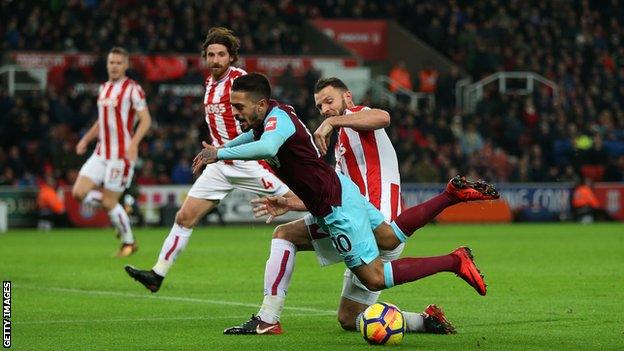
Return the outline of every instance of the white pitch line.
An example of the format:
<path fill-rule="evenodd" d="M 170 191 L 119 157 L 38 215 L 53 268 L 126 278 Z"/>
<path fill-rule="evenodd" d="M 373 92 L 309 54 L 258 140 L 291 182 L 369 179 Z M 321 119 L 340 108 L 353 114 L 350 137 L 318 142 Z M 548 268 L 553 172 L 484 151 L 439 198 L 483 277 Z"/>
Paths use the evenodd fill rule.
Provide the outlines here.
<path fill-rule="evenodd" d="M 165 321 L 181 321 L 206 320 L 229 319 L 238 319 L 249 318 L 249 315 L 233 316 L 189 317 L 164 317 L 142 318 L 128 318 L 106 319 L 90 319 L 68 320 L 51 320 L 29 321 L 13 321 L 17 325 L 49 324 L 70 324 L 93 323 L 105 323 L 128 322 L 142 322 Z M 290 314 L 286 317 L 290 318 L 328 315 L 327 313 L 317 314 L 305 313 L 307 314 Z"/>
<path fill-rule="evenodd" d="M 30 286 L 18 286 L 21 288 L 26 288 L 38 290 L 61 292 L 78 293 L 90 295 L 95 295 L 114 296 L 147 299 L 151 299 L 186 302 L 211 304 L 237 306 L 257 308 L 261 306 L 255 304 L 221 300 L 204 299 L 185 297 L 173 296 L 153 295 L 137 294 L 113 291 L 87 290 L 64 288 L 46 288 Z M 309 312 L 319 314 L 336 314 L 336 310 L 324 310 L 306 307 L 301 307 L 285 306 L 284 309 L 288 310 L 304 312 Z"/>

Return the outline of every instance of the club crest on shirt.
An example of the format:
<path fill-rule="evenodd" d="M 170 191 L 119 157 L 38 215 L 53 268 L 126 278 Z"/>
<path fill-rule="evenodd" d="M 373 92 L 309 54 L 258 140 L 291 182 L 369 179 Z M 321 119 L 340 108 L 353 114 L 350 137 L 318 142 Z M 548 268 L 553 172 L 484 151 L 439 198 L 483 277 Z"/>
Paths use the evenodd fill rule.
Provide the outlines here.
<path fill-rule="evenodd" d="M 276 117 L 269 117 L 266 122 L 265 126 L 264 131 L 270 131 L 275 129 L 276 127 L 277 122 Z"/>

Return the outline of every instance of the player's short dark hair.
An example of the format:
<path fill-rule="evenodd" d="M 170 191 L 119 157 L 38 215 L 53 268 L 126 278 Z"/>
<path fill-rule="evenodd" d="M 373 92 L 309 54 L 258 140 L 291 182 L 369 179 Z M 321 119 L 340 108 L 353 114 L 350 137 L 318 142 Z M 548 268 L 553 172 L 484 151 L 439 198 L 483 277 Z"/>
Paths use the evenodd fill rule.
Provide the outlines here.
<path fill-rule="evenodd" d="M 347 91 L 349 89 L 343 81 L 336 77 L 329 77 L 327 78 L 323 78 L 318 80 L 315 86 L 314 91 L 315 94 L 322 90 L 323 89 L 328 86 L 331 86 L 335 88 Z"/>
<path fill-rule="evenodd" d="M 271 87 L 270 83 L 268 79 L 265 75 L 258 73 L 249 73 L 249 74 L 240 76 L 234 80 L 231 89 L 233 91 L 237 91 L 249 93 L 257 101 L 264 99 L 271 99 Z"/>
<path fill-rule="evenodd" d="M 127 50 L 122 47 L 117 46 L 110 48 L 109 54 L 120 54 L 126 57 L 129 57 L 129 54 Z"/>
<path fill-rule="evenodd" d="M 238 51 L 240 47 L 240 40 L 236 36 L 232 30 L 222 27 L 213 27 L 209 30 L 204 42 L 203 42 L 201 55 L 206 58 L 206 50 L 209 45 L 214 44 L 219 44 L 224 45 L 227 49 L 229 54 L 232 58 L 234 64 L 238 58 Z"/>

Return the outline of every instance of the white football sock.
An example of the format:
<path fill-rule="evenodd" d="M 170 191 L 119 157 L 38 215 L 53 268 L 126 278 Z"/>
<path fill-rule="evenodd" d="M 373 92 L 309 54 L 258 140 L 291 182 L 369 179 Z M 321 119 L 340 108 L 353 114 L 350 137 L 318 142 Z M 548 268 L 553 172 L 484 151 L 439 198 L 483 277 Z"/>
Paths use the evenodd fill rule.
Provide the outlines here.
<path fill-rule="evenodd" d="M 160 276 L 165 277 L 177 257 L 184 249 L 187 245 L 193 230 L 193 229 L 186 228 L 174 223 L 169 234 L 164 242 L 157 262 L 153 268 L 153 271 Z"/>
<path fill-rule="evenodd" d="M 87 194 L 83 200 L 83 203 L 92 207 L 101 207 L 103 195 L 101 191 L 97 190 L 92 190 L 87 193 Z"/>
<path fill-rule="evenodd" d="M 117 204 L 112 210 L 108 212 L 109 217 L 113 225 L 116 229 L 120 235 L 122 243 L 126 244 L 130 244 L 134 243 L 134 239 L 128 215 L 120 204 Z"/>
<path fill-rule="evenodd" d="M 274 324 L 279 322 L 281 314 L 283 310 L 285 303 L 285 296 L 269 295 L 265 295 L 263 301 L 260 311 L 258 313 L 258 317 L 263 321 L 267 323 Z"/>
<path fill-rule="evenodd" d="M 424 316 L 420 313 L 411 312 L 403 311 L 403 313 L 405 324 L 405 328 L 406 332 L 416 332 L 425 331 L 424 324 Z"/>
<path fill-rule="evenodd" d="M 270 256 L 266 263 L 264 285 L 264 300 L 258 315 L 262 320 L 268 323 L 274 323 L 278 322 L 285 303 L 285 298 L 295 264 L 296 246 L 292 243 L 286 240 L 276 238 L 271 241 L 271 247 Z"/>

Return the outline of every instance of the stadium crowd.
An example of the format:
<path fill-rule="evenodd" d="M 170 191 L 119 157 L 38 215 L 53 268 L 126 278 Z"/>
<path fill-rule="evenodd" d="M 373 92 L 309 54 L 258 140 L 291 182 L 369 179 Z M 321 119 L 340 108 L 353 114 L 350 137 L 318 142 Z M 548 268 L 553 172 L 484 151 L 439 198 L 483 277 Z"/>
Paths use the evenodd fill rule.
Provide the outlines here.
<path fill-rule="evenodd" d="M 525 70 L 537 72 L 554 81 L 561 87 L 560 99 L 555 102 L 549 89 L 539 89 L 531 96 L 501 95 L 495 90 L 487 89 L 474 114 L 462 113 L 455 108 L 451 93 L 458 75 L 440 75 L 436 88 L 438 104 L 435 109 L 412 109 L 401 103 L 394 107 L 380 106 L 390 111 L 393 121 L 388 131 L 398 152 L 403 181 L 442 182 L 458 172 L 495 181 L 575 181 L 585 174 L 597 180 L 624 181 L 624 31 L 619 23 L 624 11 L 617 1 L 594 2 L 582 1 L 519 1 L 501 2 L 482 0 L 467 3 L 452 1 L 318 1 L 303 5 L 288 1 L 253 2 L 231 1 L 224 7 L 215 6 L 216 2 L 163 2 L 151 7 L 129 0 L 119 8 L 110 1 L 73 1 L 64 6 L 38 6 L 18 1 L 16 11 L 4 11 L 9 2 L 2 2 L 0 35 L 3 39 L 2 50 L 45 50 L 102 52 L 112 45 L 122 44 L 134 52 L 155 53 L 168 51 L 197 52 L 207 28 L 217 24 L 229 25 L 242 36 L 242 53 L 306 53 L 306 48 L 301 39 L 301 19 L 310 17 L 393 18 L 447 56 L 476 80 L 493 72 L 504 70 Z M 83 80 L 97 82 L 97 77 L 81 77 L 70 70 L 66 75 L 67 88 L 9 98 L 5 91 L 0 91 L 0 111 L 7 111 L 0 116 L 0 184 L 33 184 L 38 175 L 52 174 L 66 183 L 72 183 L 83 160 L 74 154 L 74 144 L 96 117 L 94 96 L 77 92 L 70 86 Z M 155 87 L 137 77 L 145 89 L 155 125 L 143 144 L 136 182 L 140 184 L 188 184 L 192 182 L 189 163 L 207 134 L 200 98 L 184 98 L 158 94 Z M 312 101 L 312 86 L 319 73 L 311 71 L 301 78 L 288 72 L 275 80 L 280 98 L 294 105 L 300 116 L 313 129 L 320 120 Z M 361 104 L 374 105 L 369 96 Z"/>

